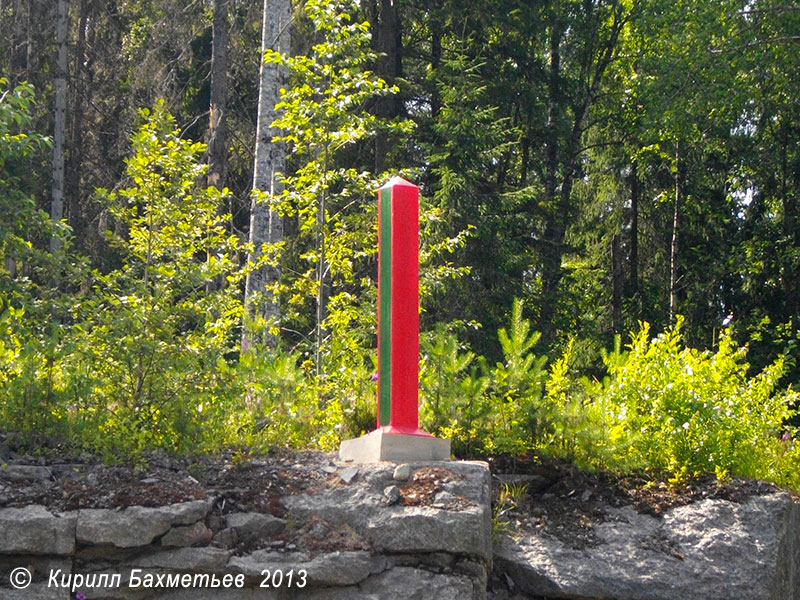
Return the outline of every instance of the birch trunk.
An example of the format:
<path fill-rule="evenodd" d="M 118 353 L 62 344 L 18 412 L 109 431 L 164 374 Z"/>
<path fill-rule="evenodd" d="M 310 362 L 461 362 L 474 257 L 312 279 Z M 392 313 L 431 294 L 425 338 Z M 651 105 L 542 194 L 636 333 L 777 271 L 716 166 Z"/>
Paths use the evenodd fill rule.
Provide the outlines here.
<path fill-rule="evenodd" d="M 279 90 L 288 85 L 288 73 L 284 67 L 265 63 L 261 58 L 259 99 L 254 167 L 249 239 L 255 250 L 248 255 L 248 262 L 254 264 L 260 259 L 263 244 L 273 244 L 281 241 L 283 236 L 283 225 L 280 215 L 271 209 L 268 202 L 259 200 L 258 191 L 266 193 L 268 199 L 283 192 L 280 177 L 285 168 L 285 145 L 272 139 L 281 132 L 270 125 L 278 116 L 275 106 L 280 100 Z M 246 315 L 250 322 L 254 319 L 276 320 L 280 314 L 277 294 L 269 288 L 280 279 L 280 268 L 266 265 L 250 271 L 246 278 L 245 297 Z M 286 55 L 290 50 L 290 24 L 291 12 L 289 0 L 264 0 L 262 31 L 262 54 L 270 48 Z M 245 351 L 254 340 L 251 329 L 246 325 L 242 346 Z M 273 347 L 277 341 L 274 335 L 266 333 L 261 341 Z"/>
<path fill-rule="evenodd" d="M 67 0 L 58 0 L 56 29 L 57 43 L 57 56 L 54 86 L 55 100 L 53 147 L 52 187 L 51 192 L 51 217 L 53 221 L 61 221 L 63 217 L 64 171 L 64 144 L 66 129 L 67 71 Z M 50 249 L 53 254 L 61 249 L 61 239 L 54 235 L 50 241 Z"/>

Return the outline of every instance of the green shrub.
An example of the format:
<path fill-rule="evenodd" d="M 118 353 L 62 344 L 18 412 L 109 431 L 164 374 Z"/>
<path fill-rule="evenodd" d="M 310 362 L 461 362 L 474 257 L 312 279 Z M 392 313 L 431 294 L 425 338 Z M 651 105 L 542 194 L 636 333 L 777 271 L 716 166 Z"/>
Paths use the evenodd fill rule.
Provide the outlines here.
<path fill-rule="evenodd" d="M 438 436 L 451 438 L 453 452 L 460 456 L 470 456 L 482 451 L 491 432 L 489 416 L 491 405 L 486 394 L 489 384 L 489 378 L 479 373 L 474 354 L 465 349 L 459 342 L 457 336 L 443 324 L 439 324 L 433 331 L 421 337 L 420 399 L 420 421 L 424 429 Z"/>
<path fill-rule="evenodd" d="M 648 324 L 644 324 L 634 337 L 627 355 L 613 354 L 607 360 L 609 375 L 600 392 L 600 402 L 610 410 L 613 423 L 609 436 L 612 442 L 625 448 L 625 452 L 616 456 L 617 465 L 653 470 L 668 474 L 675 480 L 711 472 L 722 478 L 734 475 L 759 478 L 780 482 L 789 482 L 798 465 L 796 448 L 787 449 L 787 440 L 780 439 L 788 430 L 787 420 L 791 415 L 790 406 L 798 399 L 794 391 L 777 392 L 776 387 L 784 369 L 784 357 L 779 358 L 756 377 L 749 377 L 745 348 L 738 347 L 728 335 L 721 336 L 717 352 L 702 352 L 682 345 L 679 323 L 651 340 Z"/>
<path fill-rule="evenodd" d="M 745 348 L 737 347 L 730 336 L 723 335 L 715 352 L 704 352 L 682 345 L 680 323 L 651 340 L 647 323 L 635 335 L 628 351 L 622 352 L 618 342 L 613 352 L 603 353 L 608 375 L 601 383 L 572 374 L 574 340 L 569 343 L 564 354 L 545 370 L 545 359 L 530 352 L 538 337 L 521 315 L 521 303 L 515 302 L 509 329 L 498 332 L 505 359 L 492 367 L 460 344 L 455 334 L 442 325 L 422 340 L 421 419 L 424 427 L 439 435 L 451 437 L 456 455 L 504 453 L 518 456 L 533 451 L 541 455 L 565 458 L 585 468 L 625 471 L 649 471 L 679 481 L 711 472 L 719 477 L 742 476 L 765 479 L 797 489 L 800 484 L 800 456 L 795 429 L 788 424 L 799 396 L 793 390 L 778 391 L 777 386 L 786 362 L 782 356 L 756 377 L 750 377 Z"/>
<path fill-rule="evenodd" d="M 18 434 L 23 441 L 44 445 L 61 438 L 65 433 L 62 420 L 65 402 L 63 374 L 58 363 L 65 353 L 56 326 L 35 336 L 29 328 L 30 324 L 23 311 L 10 306 L 0 316 L 0 406 L 0 420 L 5 428 Z"/>
<path fill-rule="evenodd" d="M 5 78 L 0 77 L 0 425 L 17 433 L 21 439 L 43 444 L 64 436 L 63 419 L 65 401 L 64 376 L 58 362 L 69 352 L 58 320 L 70 298 L 59 298 L 54 283 L 72 268 L 64 252 L 52 254 L 44 250 L 52 238 L 60 238 L 62 248 L 67 246 L 69 229 L 63 224 L 51 221 L 45 212 L 37 208 L 35 177 L 31 177 L 31 167 L 50 144 L 49 138 L 31 131 L 31 113 L 34 103 L 33 87 L 25 83 L 7 90 Z"/>
<path fill-rule="evenodd" d="M 583 468 L 604 468 L 614 463 L 614 457 L 622 448 L 611 440 L 609 433 L 613 425 L 613 414 L 605 397 L 596 393 L 597 383 L 571 373 L 575 359 L 575 340 L 571 338 L 563 355 L 552 363 L 547 377 L 545 401 L 551 416 L 551 425 L 548 436 L 542 439 L 538 450 L 543 454 L 568 460 Z"/>
<path fill-rule="evenodd" d="M 241 308 L 236 285 L 236 267 L 230 259 L 238 244 L 224 226 L 226 217 L 219 212 L 227 192 L 201 186 L 203 145 L 181 139 L 173 121 L 160 103 L 153 111 L 142 111 L 144 123 L 133 139 L 133 156 L 126 162 L 130 186 L 114 194 L 101 194 L 125 235 L 116 240 L 125 265 L 107 274 L 93 273 L 91 292 L 47 304 L 51 314 L 27 315 L 29 308 L 42 304 L 40 296 L 20 296 L 24 309 L 4 311 L 3 326 L 11 334 L 4 344 L 3 421 L 27 436 L 24 441 L 35 447 L 42 436 L 64 436 L 81 445 L 103 452 L 132 452 L 155 447 L 184 452 L 215 448 L 231 442 L 226 425 L 235 399 L 234 374 L 228 363 L 237 350 Z M 214 285 L 226 276 L 232 285 Z"/>

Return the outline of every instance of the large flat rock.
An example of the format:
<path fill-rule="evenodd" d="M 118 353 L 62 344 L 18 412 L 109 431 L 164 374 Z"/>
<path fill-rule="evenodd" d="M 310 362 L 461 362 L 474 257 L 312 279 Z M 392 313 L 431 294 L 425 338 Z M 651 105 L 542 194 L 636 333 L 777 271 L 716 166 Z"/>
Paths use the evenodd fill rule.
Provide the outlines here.
<path fill-rule="evenodd" d="M 291 569 L 297 574 L 301 569 L 306 572 L 305 580 L 310 587 L 328 587 L 351 586 L 361 583 L 374 574 L 380 573 L 388 568 L 385 558 L 363 551 L 335 552 L 318 556 L 313 558 L 303 555 L 289 554 L 265 551 L 257 551 L 249 555 L 231 558 L 228 566 L 231 572 L 243 573 L 248 579 L 263 581 L 265 571 L 272 573 L 279 571 L 287 574 Z"/>
<path fill-rule="evenodd" d="M 53 514 L 41 505 L 31 505 L 23 508 L 0 508 L 0 554 L 61 555 L 70 555 L 74 553 L 76 538 L 76 517 L 75 513 Z"/>
<path fill-rule="evenodd" d="M 575 548 L 547 534 L 520 531 L 516 538 L 504 537 L 495 546 L 495 568 L 513 581 L 515 589 L 531 595 L 558 598 L 633 600 L 796 600 L 800 596 L 800 507 L 785 492 L 750 497 L 743 503 L 712 499 L 670 509 L 660 518 L 638 513 L 631 507 L 606 509 L 606 518 L 593 527 L 597 543 Z"/>
<path fill-rule="evenodd" d="M 205 518 L 210 509 L 210 503 L 206 500 L 197 500 L 161 507 L 151 508 L 133 506 L 120 511 L 108 509 L 83 509 L 78 512 L 76 533 L 78 542 L 84 544 L 99 545 L 110 544 L 118 548 L 129 548 L 148 545 L 175 526 L 191 525 Z"/>

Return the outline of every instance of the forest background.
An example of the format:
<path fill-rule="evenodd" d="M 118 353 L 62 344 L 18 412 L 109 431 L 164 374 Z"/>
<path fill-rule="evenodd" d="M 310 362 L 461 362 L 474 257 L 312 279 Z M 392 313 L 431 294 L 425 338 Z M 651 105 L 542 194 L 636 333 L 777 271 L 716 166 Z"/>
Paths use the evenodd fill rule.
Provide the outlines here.
<path fill-rule="evenodd" d="M 192 0 L 5 0 L 0 11 L 0 429 L 14 445 L 43 452 L 89 450 L 113 458 L 156 448 L 182 453 L 232 448 L 242 452 L 280 446 L 335 448 L 340 440 L 373 428 L 375 419 L 376 189 L 397 172 L 421 186 L 421 414 L 425 428 L 452 438 L 456 455 L 560 456 L 592 469 L 648 470 L 680 480 L 699 474 L 759 476 L 800 488 L 796 355 L 800 296 L 800 6 L 774 0 L 544 0 L 540 1 L 314 0 Z"/>

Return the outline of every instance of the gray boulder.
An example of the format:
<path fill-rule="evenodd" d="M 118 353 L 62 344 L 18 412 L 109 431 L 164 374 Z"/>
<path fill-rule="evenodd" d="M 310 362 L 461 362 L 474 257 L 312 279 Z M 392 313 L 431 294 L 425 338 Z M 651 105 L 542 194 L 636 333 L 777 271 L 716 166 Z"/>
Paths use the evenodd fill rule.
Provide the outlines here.
<path fill-rule="evenodd" d="M 446 511 L 431 507 L 392 507 L 376 514 L 365 523 L 367 537 L 376 550 L 392 553 L 403 552 L 443 552 L 477 556 L 488 562 L 491 558 L 491 520 L 487 507 L 475 506 L 459 511 Z"/>
<path fill-rule="evenodd" d="M 97 545 L 110 544 L 118 548 L 129 548 L 147 545 L 170 530 L 173 526 L 184 525 L 191 525 L 205 518 L 211 508 L 207 499 L 154 508 L 133 506 L 120 511 L 105 509 L 83 509 L 78 512 L 76 536 L 79 543 Z"/>
<path fill-rule="evenodd" d="M 515 589 L 531 595 L 564 598 L 633 600 L 728 600 L 733 598 L 752 600 L 792 600 L 800 597 L 800 506 L 785 492 L 752 497 L 742 504 L 710 499 L 668 510 L 662 518 L 639 514 L 631 507 L 606 509 L 606 518 L 592 527 L 598 543 L 581 548 L 573 547 L 545 534 L 523 531 L 515 540 L 505 536 L 495 547 L 494 565 L 497 573 L 510 579 Z"/>
<path fill-rule="evenodd" d="M 319 590 L 298 598 L 308 598 L 312 600 L 383 600 L 391 598 L 400 598 L 406 600 L 478 600 L 483 595 L 477 595 L 470 579 L 466 576 L 453 574 L 437 574 L 421 569 L 409 567 L 395 567 L 367 579 L 356 588 L 342 588 L 330 590 Z"/>
<path fill-rule="evenodd" d="M 306 580 L 309 588 L 326 586 L 330 587 L 349 586 L 361 583 L 373 574 L 381 572 L 387 568 L 386 558 L 374 556 L 367 552 L 356 551 L 346 552 L 335 552 L 321 555 L 312 559 L 306 555 L 298 553 L 284 553 L 264 551 L 256 551 L 248 555 L 231 558 L 227 566 L 233 571 L 244 574 L 248 579 L 262 581 L 265 570 L 273 573 L 277 570 L 287 573 L 292 569 L 295 573 L 305 569 L 307 576 Z"/>
<path fill-rule="evenodd" d="M 199 548 L 178 548 L 145 555 L 130 561 L 131 566 L 139 567 L 169 569 L 177 571 L 208 572 L 218 572 L 223 570 L 227 564 L 230 552 L 222 549 L 207 547 Z"/>
<path fill-rule="evenodd" d="M 161 546 L 188 547 L 206 544 L 210 542 L 213 536 L 213 532 L 200 520 L 192 525 L 184 526 L 178 526 L 173 528 L 161 538 Z"/>
<path fill-rule="evenodd" d="M 35 465 L 11 464 L 0 464 L 0 479 L 16 483 L 22 483 L 36 481 L 48 481 L 52 479 L 53 475 L 52 471 L 48 467 Z"/>
<path fill-rule="evenodd" d="M 295 521 L 316 517 L 334 525 L 346 524 L 368 541 L 374 550 L 389 553 L 425 553 L 442 552 L 476 557 L 488 563 L 491 559 L 491 484 L 488 466 L 481 462 L 441 462 L 418 465 L 443 470 L 447 475 L 443 488 L 455 502 L 444 505 L 431 505 L 407 506 L 400 504 L 387 505 L 385 490 L 396 483 L 394 465 L 372 465 L 346 486 L 283 498 L 283 502 Z M 408 471 L 415 470 L 413 464 Z"/>
<path fill-rule="evenodd" d="M 46 583 L 38 583 L 30 586 L 24 589 L 8 589 L 0 588 L 0 597 L 4 600 L 30 600 L 34 598 L 37 600 L 70 600 L 71 594 L 69 589 L 49 587 Z"/>
<path fill-rule="evenodd" d="M 232 513 L 223 517 L 226 528 L 232 529 L 236 532 L 238 541 L 249 542 L 267 539 L 283 531 L 286 525 L 284 520 L 268 514 L 254 513 Z"/>
<path fill-rule="evenodd" d="M 0 510 L 0 554 L 64 555 L 72 555 L 75 550 L 75 539 L 76 517 L 75 513 L 66 513 L 62 515 L 54 515 L 41 505 L 32 505 L 22 508 L 4 508 Z"/>

